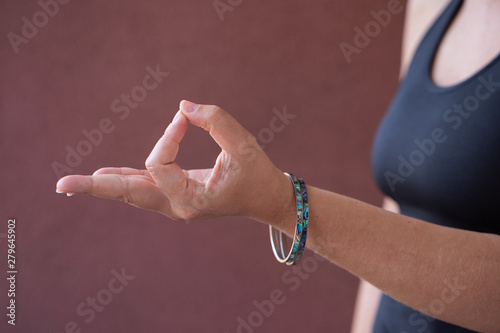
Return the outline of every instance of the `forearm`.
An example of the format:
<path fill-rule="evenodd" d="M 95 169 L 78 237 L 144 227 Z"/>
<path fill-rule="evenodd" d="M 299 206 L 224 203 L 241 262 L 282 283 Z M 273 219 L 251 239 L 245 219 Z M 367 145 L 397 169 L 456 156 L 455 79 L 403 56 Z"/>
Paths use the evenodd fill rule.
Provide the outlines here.
<path fill-rule="evenodd" d="M 364 280 L 361 280 L 359 286 L 356 300 L 351 329 L 351 333 L 368 333 L 372 332 L 379 306 L 380 300 L 382 294 L 380 290 Z M 398 213 L 400 212 L 398 204 L 390 198 L 384 197 L 382 208 L 386 210 Z"/>
<path fill-rule="evenodd" d="M 377 207 L 334 193 L 308 185 L 310 216 L 307 247 L 323 255 L 333 262 L 374 285 L 392 297 L 416 309 L 433 317 L 475 330 L 496 332 L 500 331 L 500 323 L 498 319 L 500 312 L 500 236 L 479 233 L 439 226 L 401 215 L 389 212 Z M 269 223 L 290 235 L 294 232 L 295 208 L 293 193 L 278 204 L 282 214 L 264 222 Z M 445 306 L 438 307 L 440 300 Z M 454 289 L 449 285 L 456 285 Z"/>

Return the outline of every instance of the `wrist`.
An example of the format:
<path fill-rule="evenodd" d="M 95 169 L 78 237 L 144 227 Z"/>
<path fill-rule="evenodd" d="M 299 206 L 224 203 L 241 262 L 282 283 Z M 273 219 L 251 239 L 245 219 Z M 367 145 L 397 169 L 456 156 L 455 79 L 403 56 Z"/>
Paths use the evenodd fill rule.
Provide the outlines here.
<path fill-rule="evenodd" d="M 262 198 L 257 209 L 253 210 L 254 214 L 249 217 L 272 226 L 282 231 L 288 235 L 294 235 L 296 224 L 296 204 L 295 191 L 293 185 L 290 181 L 289 177 L 280 170 L 276 168 L 275 174 L 270 182 L 266 186 L 265 195 L 260 194 Z"/>

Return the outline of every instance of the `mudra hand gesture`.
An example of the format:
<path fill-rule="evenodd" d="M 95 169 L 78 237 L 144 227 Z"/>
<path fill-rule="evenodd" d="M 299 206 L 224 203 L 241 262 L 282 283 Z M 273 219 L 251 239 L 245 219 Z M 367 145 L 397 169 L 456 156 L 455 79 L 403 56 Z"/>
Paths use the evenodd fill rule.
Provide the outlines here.
<path fill-rule="evenodd" d="M 260 147 L 252 134 L 247 131 L 229 114 L 217 106 L 199 105 L 186 101 L 182 101 L 179 110 L 153 149 L 145 163 L 146 169 L 140 170 L 124 167 L 119 168 L 113 167 L 99 169 L 91 176 L 70 175 L 63 178 L 57 183 L 57 192 L 70 194 L 91 194 L 103 198 L 120 200 L 140 208 L 157 211 L 175 220 L 205 219 L 226 216 L 246 216 L 262 221 L 272 218 L 278 218 L 279 208 L 286 203 L 287 196 L 293 198 L 290 182 L 282 172 L 276 168 Z M 186 132 L 188 123 L 201 127 L 210 133 L 221 149 L 214 167 L 210 169 L 184 170 L 175 161 L 179 148 L 179 144 Z M 261 190 L 264 183 L 267 190 Z"/>

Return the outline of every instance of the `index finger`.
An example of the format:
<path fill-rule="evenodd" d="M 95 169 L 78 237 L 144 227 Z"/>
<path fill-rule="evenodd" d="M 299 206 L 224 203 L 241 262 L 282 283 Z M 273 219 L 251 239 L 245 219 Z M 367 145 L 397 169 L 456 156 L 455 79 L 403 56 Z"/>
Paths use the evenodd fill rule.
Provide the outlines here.
<path fill-rule="evenodd" d="M 181 111 L 191 123 L 208 131 L 213 138 L 222 149 L 233 155 L 244 155 L 248 153 L 248 148 L 257 148 L 258 145 L 253 135 L 244 128 L 235 118 L 218 106 L 210 105 L 200 105 L 187 101 L 183 100 L 180 105 Z"/>
<path fill-rule="evenodd" d="M 100 175 L 87 176 L 75 175 L 67 176 L 59 180 L 57 184 L 57 191 L 63 193 L 91 194 L 102 198 L 122 201 L 144 209 L 159 211 L 171 217 L 170 205 L 168 200 L 157 186 L 148 180 L 146 176 L 109 174 L 98 174 Z"/>

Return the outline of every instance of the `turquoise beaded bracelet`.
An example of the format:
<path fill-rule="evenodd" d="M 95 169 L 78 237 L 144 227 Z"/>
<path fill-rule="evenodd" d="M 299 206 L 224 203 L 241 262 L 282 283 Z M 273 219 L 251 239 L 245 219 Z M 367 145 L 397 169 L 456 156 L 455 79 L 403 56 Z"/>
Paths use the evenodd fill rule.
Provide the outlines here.
<path fill-rule="evenodd" d="M 297 211 L 296 216 L 296 226 L 292 246 L 287 256 L 285 256 L 283 241 L 284 237 L 282 232 L 270 226 L 270 239 L 273 252 L 277 260 L 282 263 L 286 263 L 288 265 L 296 265 L 300 260 L 304 251 L 307 237 L 309 211 L 307 190 L 304 182 L 302 178 L 299 178 L 292 174 L 285 173 L 289 178 L 295 190 L 296 206 Z M 277 250 L 276 243 L 279 243 L 279 251 Z"/>

